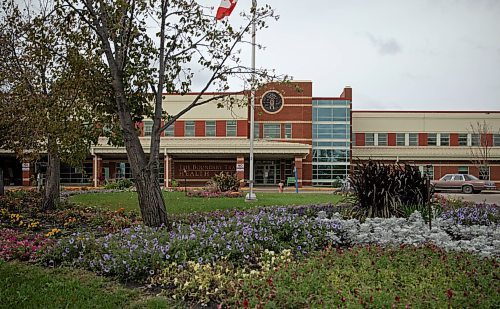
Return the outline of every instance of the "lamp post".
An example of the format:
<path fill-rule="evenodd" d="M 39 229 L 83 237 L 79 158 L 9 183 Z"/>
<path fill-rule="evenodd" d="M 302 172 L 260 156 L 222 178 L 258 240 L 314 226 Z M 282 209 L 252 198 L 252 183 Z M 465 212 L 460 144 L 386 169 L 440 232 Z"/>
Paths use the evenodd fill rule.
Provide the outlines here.
<path fill-rule="evenodd" d="M 256 44 L 256 32 L 255 17 L 255 13 L 257 6 L 257 1 L 253 0 L 252 3 L 253 20 L 252 27 L 252 68 L 251 91 L 250 114 L 250 143 L 249 166 L 250 171 L 249 176 L 249 192 L 244 199 L 247 201 L 252 201 L 256 200 L 256 196 L 253 192 L 254 178 L 254 122 L 255 95 L 256 90 L 255 87 L 255 66 Z"/>
<path fill-rule="evenodd" d="M 183 169 L 184 179 L 184 185 L 185 189 L 184 189 L 186 197 L 187 195 L 187 172 L 186 168 Z"/>

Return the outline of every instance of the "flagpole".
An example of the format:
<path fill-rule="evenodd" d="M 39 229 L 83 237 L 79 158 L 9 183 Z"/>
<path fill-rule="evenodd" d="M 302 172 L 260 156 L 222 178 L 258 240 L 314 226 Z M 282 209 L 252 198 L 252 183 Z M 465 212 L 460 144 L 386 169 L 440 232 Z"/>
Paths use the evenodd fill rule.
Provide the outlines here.
<path fill-rule="evenodd" d="M 253 19 L 252 24 L 252 59 L 251 63 L 252 67 L 251 88 L 250 116 L 250 143 L 249 166 L 250 170 L 249 177 L 249 185 L 250 189 L 248 194 L 246 196 L 246 201 L 251 201 L 256 200 L 256 196 L 253 191 L 254 181 L 254 120 L 255 98 L 256 91 L 255 86 L 255 75 L 256 67 L 255 63 L 256 49 L 256 28 L 255 19 L 257 4 L 257 0 L 252 0 Z"/>

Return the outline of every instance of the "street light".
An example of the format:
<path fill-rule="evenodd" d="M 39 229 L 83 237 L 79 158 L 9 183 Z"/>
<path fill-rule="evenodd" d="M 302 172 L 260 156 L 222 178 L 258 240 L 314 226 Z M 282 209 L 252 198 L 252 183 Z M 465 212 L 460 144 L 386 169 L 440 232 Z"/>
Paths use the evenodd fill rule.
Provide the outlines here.
<path fill-rule="evenodd" d="M 187 172 L 186 168 L 183 169 L 184 179 L 185 194 L 187 197 Z"/>

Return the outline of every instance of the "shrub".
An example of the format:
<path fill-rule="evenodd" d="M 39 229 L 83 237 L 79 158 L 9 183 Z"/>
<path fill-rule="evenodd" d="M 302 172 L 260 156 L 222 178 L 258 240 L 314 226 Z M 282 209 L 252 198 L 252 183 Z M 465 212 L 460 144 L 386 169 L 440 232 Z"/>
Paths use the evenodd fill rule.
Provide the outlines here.
<path fill-rule="evenodd" d="M 109 182 L 105 185 L 105 189 L 116 189 L 121 190 L 130 188 L 134 186 L 134 183 L 129 179 L 122 178 L 124 179 L 119 179 L 115 181 Z"/>
<path fill-rule="evenodd" d="M 411 205 L 424 204 L 427 196 L 427 191 L 425 182 L 417 167 L 408 165 L 401 165 L 397 164 L 387 165 L 369 160 L 367 163 L 358 164 L 350 180 L 356 196 L 357 203 L 356 216 L 360 218 L 367 218 L 381 217 L 386 218 L 397 215 L 401 215 L 401 205 Z"/>
<path fill-rule="evenodd" d="M 240 186 L 240 183 L 236 175 L 232 175 L 221 172 L 221 173 L 213 176 L 211 180 L 212 180 L 216 187 L 220 192 L 234 191 L 238 191 Z"/>

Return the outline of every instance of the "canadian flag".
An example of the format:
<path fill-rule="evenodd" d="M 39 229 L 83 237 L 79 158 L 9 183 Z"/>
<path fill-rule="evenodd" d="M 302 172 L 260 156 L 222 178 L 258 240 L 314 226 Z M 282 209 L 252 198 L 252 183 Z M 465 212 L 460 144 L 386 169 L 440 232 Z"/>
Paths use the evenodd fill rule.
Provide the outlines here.
<path fill-rule="evenodd" d="M 220 20 L 227 16 L 229 16 L 233 10 L 236 5 L 237 1 L 238 0 L 222 0 L 220 5 L 217 11 L 216 18 L 218 20 Z"/>

